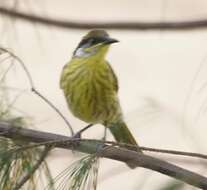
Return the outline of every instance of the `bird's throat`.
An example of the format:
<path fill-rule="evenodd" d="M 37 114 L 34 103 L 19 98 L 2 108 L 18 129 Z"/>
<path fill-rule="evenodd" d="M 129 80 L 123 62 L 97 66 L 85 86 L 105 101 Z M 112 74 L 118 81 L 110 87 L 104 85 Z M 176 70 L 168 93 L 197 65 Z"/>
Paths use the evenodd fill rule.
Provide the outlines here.
<path fill-rule="evenodd" d="M 104 59 L 108 51 L 109 47 L 110 46 L 104 46 L 100 47 L 97 47 L 89 49 L 79 48 L 74 52 L 73 58 L 90 58 L 102 60 Z"/>

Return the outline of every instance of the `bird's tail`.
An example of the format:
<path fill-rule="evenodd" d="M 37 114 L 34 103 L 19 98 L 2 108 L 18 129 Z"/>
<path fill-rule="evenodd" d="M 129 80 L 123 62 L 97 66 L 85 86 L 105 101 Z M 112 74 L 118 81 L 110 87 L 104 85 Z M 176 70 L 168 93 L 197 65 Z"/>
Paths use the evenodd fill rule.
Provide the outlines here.
<path fill-rule="evenodd" d="M 134 145 L 134 147 L 130 147 L 128 148 L 134 151 L 141 152 L 141 151 L 138 146 L 138 144 L 130 131 L 127 126 L 123 121 L 122 121 L 108 125 L 107 126 L 111 132 L 117 142 L 124 143 L 131 145 Z M 131 168 L 136 168 L 134 167 L 136 166 L 131 163 L 127 163 L 127 165 Z"/>

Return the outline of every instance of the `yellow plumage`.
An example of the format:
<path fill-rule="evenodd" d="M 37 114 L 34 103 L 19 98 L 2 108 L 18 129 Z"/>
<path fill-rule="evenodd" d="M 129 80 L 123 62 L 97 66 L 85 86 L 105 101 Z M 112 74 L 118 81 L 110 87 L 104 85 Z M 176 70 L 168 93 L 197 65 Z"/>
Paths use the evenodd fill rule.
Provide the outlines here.
<path fill-rule="evenodd" d="M 118 90 L 118 84 L 116 76 L 113 70 L 107 61 L 105 60 L 105 56 L 108 50 L 110 43 L 115 42 L 108 37 L 108 34 L 101 30 L 96 30 L 91 32 L 86 36 L 82 40 L 74 53 L 72 60 L 64 66 L 61 77 L 60 85 L 64 92 L 69 108 L 74 115 L 85 122 L 95 124 L 99 123 L 104 125 L 109 128 L 112 133 L 117 141 L 126 143 L 134 145 L 138 145 L 136 142 L 123 120 L 122 113 L 117 94 Z M 137 151 L 137 148 L 132 149 Z M 90 39 L 96 39 L 96 41 L 92 40 Z M 107 42 L 111 40 L 111 42 Z"/>
<path fill-rule="evenodd" d="M 108 121 L 112 122 L 121 119 L 121 110 L 117 96 L 117 92 L 118 88 L 117 84 L 117 80 L 113 71 L 111 67 L 104 59 L 100 59 L 101 55 L 97 54 L 88 58 L 75 58 L 64 67 L 61 80 L 61 87 L 64 91 L 67 101 L 72 112 L 75 116 L 86 122 L 91 123 L 103 123 Z"/>

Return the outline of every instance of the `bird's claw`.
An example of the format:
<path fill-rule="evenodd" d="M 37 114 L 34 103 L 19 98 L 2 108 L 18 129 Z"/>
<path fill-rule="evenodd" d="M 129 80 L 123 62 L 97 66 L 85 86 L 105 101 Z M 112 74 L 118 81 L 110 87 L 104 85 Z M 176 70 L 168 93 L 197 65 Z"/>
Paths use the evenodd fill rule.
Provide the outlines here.
<path fill-rule="evenodd" d="M 72 149 L 73 147 L 73 150 L 77 148 L 76 147 L 80 144 L 79 140 L 81 139 L 81 132 L 78 132 L 74 134 L 71 138 L 73 142 L 72 147 L 73 145 Z"/>
<path fill-rule="evenodd" d="M 76 133 L 71 137 L 74 139 L 81 139 L 81 132 L 78 132 Z"/>

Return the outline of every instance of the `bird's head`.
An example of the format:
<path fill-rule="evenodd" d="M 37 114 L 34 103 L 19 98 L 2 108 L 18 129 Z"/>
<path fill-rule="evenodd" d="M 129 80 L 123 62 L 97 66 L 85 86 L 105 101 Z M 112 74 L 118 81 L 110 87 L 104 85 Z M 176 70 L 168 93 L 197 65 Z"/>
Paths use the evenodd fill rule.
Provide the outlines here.
<path fill-rule="evenodd" d="M 74 57 L 88 57 L 94 55 L 99 54 L 104 56 L 106 54 L 109 47 L 112 43 L 114 43 L 118 42 L 118 40 L 111 38 L 106 31 L 102 30 L 91 30 L 88 34 L 84 36 L 78 45 L 73 54 Z"/>

